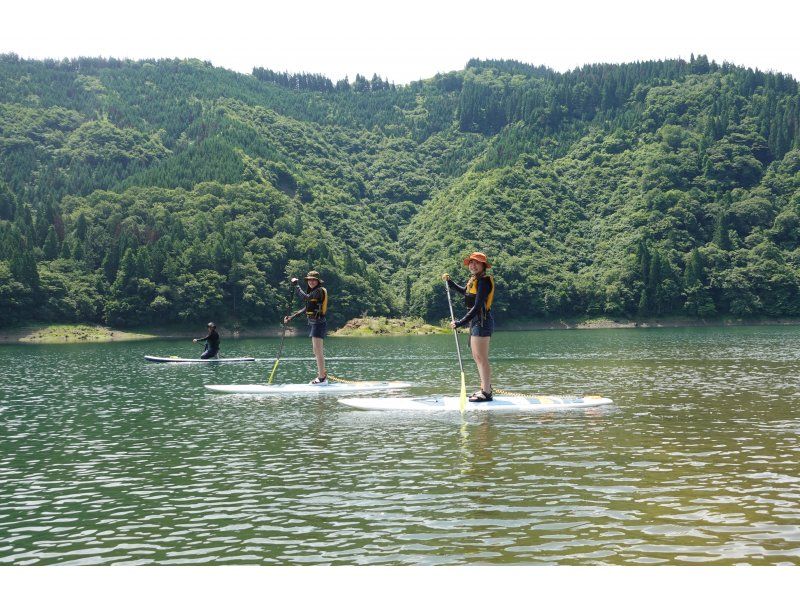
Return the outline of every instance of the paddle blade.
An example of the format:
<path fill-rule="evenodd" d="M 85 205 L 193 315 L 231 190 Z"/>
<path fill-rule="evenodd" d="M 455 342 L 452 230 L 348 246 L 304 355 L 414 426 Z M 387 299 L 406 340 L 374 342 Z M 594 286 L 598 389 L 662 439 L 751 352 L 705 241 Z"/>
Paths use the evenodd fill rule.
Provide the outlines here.
<path fill-rule="evenodd" d="M 273 378 L 277 368 L 278 367 L 279 359 L 276 359 L 276 360 L 269 378 L 268 383 L 268 384 L 272 384 Z"/>
<path fill-rule="evenodd" d="M 462 370 L 461 375 L 460 403 L 459 404 L 461 412 L 464 412 L 466 408 L 467 402 L 465 379 L 464 373 Z"/>

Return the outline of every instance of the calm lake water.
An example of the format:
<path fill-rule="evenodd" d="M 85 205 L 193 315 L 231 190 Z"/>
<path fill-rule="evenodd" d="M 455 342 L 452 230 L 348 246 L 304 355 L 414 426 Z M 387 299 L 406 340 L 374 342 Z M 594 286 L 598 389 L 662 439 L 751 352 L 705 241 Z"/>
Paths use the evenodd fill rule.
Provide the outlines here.
<path fill-rule="evenodd" d="M 149 364 L 143 354 L 195 356 L 199 347 L 188 342 L 166 341 L 60 346 L 0 346 L 4 382 L 0 394 L 0 564 L 800 564 L 800 326 L 721 329 L 544 331 L 497 333 L 491 343 L 497 387 L 564 393 L 590 392 L 614 398 L 615 405 L 586 411 L 519 414 L 409 414 L 355 411 L 338 404 L 335 398 L 268 398 L 213 395 L 202 384 L 265 382 L 272 362 L 208 365 Z M 459 381 L 452 336 L 327 340 L 330 372 L 352 380 L 413 380 L 415 396 L 457 392 Z M 309 340 L 289 338 L 277 382 L 309 381 L 313 376 Z M 223 341 L 223 356 L 273 357 L 278 339 Z M 471 361 L 466 374 L 470 393 L 478 379 Z"/>

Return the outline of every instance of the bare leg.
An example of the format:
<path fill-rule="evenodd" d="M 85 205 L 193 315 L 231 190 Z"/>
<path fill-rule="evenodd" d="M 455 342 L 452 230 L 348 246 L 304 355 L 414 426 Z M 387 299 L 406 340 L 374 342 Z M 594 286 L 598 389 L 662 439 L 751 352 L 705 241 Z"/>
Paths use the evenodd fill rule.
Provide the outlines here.
<path fill-rule="evenodd" d="M 313 350 L 316 360 L 318 372 L 318 377 L 322 378 L 326 373 L 324 355 L 323 340 L 322 338 L 312 337 L 312 346 Z"/>
<path fill-rule="evenodd" d="M 481 381 L 481 388 L 487 393 L 491 391 L 491 367 L 489 361 L 489 349 L 491 337 L 483 337 L 473 336 L 469 339 L 473 358 L 476 364 Z"/>

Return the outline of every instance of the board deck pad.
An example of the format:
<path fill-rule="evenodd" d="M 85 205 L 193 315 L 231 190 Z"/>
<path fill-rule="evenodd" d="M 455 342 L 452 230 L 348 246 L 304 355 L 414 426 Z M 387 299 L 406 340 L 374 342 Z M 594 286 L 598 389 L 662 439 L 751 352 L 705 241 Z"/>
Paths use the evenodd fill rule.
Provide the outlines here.
<path fill-rule="evenodd" d="M 496 395 L 493 401 L 477 402 L 467 402 L 466 411 L 533 411 L 556 410 L 596 407 L 613 403 L 612 399 L 596 396 L 540 395 L 533 397 L 504 397 Z M 436 397 L 360 398 L 342 398 L 338 400 L 341 404 L 361 410 L 388 411 L 414 411 L 437 412 L 460 411 L 460 397 L 440 396 Z"/>

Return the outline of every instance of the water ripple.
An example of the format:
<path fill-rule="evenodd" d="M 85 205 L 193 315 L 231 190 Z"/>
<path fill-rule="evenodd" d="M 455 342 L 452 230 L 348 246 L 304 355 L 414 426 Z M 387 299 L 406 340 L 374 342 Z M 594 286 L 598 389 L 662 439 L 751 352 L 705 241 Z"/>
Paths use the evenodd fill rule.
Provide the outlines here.
<path fill-rule="evenodd" d="M 472 413 L 463 422 L 458 414 L 367 413 L 348 410 L 329 398 L 287 399 L 218 396 L 203 391 L 203 384 L 264 381 L 271 362 L 195 368 L 145 363 L 142 354 L 180 354 L 187 347 L 171 341 L 54 347 L 0 347 L 6 381 L 0 403 L 0 564 L 709 564 L 800 564 L 800 419 L 797 415 L 800 398 L 800 328 L 535 332 L 498 334 L 493 340 L 494 372 L 498 386 L 565 393 L 592 392 L 615 398 L 613 408 L 571 412 L 508 415 Z M 458 384 L 450 336 L 400 339 L 330 339 L 331 370 L 351 379 L 414 379 L 416 395 L 453 391 Z M 280 381 L 306 380 L 314 375 L 306 339 L 289 339 Z M 278 345 L 275 339 L 226 343 L 226 352 L 268 358 Z"/>

